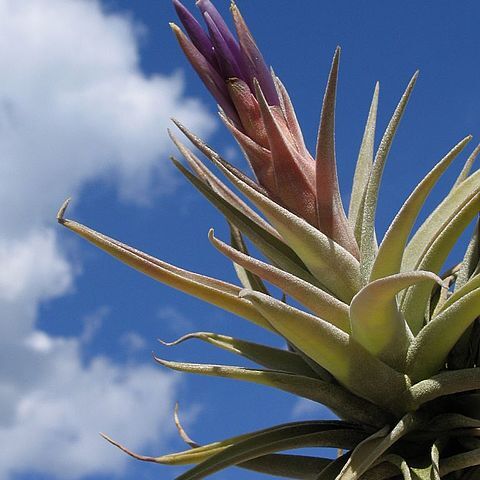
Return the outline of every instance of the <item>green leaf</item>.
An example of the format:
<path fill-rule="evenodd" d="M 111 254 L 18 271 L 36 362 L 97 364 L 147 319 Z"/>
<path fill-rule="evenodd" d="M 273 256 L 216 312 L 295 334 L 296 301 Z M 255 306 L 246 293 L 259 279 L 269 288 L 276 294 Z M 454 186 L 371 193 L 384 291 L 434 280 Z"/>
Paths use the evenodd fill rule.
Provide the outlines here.
<path fill-rule="evenodd" d="M 420 211 L 429 193 L 441 176 L 452 162 L 470 141 L 471 135 L 461 141 L 431 170 L 417 186 L 403 205 L 384 236 L 374 263 L 370 277 L 370 281 L 390 275 L 400 272 L 403 255 L 408 238 Z"/>
<path fill-rule="evenodd" d="M 455 293 L 464 286 L 473 275 L 478 274 L 478 272 L 480 261 L 480 221 L 477 219 L 473 234 L 466 251 L 455 283 Z"/>
<path fill-rule="evenodd" d="M 468 202 L 477 195 L 480 190 L 480 169 L 470 176 L 458 186 L 451 191 L 422 224 L 408 243 L 405 250 L 402 262 L 402 271 L 410 271 L 416 269 L 424 256 L 426 251 L 448 224 Z"/>
<path fill-rule="evenodd" d="M 167 346 L 174 346 L 191 339 L 196 339 L 206 342 L 229 352 L 246 358 L 269 369 L 316 378 L 317 374 L 308 366 L 299 354 L 293 352 L 234 338 L 229 336 L 206 332 L 196 332 L 185 335 L 173 342 L 166 343 L 162 341 L 161 343 Z"/>
<path fill-rule="evenodd" d="M 170 137 L 191 168 L 200 179 L 214 190 L 219 195 L 257 224 L 272 235 L 278 238 L 280 237 L 273 227 L 267 222 L 229 188 L 222 182 L 184 145 L 168 130 Z"/>
<path fill-rule="evenodd" d="M 440 473 L 441 477 L 444 477 L 450 473 L 461 470 L 471 467 L 480 465 L 480 448 L 477 449 L 445 458 L 442 459 L 440 466 Z"/>
<path fill-rule="evenodd" d="M 434 400 L 439 397 L 472 390 L 480 389 L 480 368 L 469 368 L 466 369 L 442 372 L 426 380 L 423 380 L 415 384 L 409 389 L 408 394 L 410 404 L 409 408 L 416 409 L 424 403 Z"/>
<path fill-rule="evenodd" d="M 352 187 L 348 217 L 350 224 L 354 230 L 357 242 L 360 244 L 361 236 L 361 222 L 359 222 L 363 210 L 362 205 L 364 201 L 369 177 L 373 164 L 376 123 L 379 93 L 379 84 L 377 81 L 374 91 L 358 157 Z"/>
<path fill-rule="evenodd" d="M 144 461 L 167 465 L 183 465 L 196 464 L 204 461 L 216 454 L 221 452 L 235 445 L 250 439 L 262 438 L 283 437 L 287 434 L 297 434 L 297 436 L 311 436 L 319 432 L 332 433 L 340 432 L 341 435 L 333 436 L 333 440 L 346 445 L 354 445 L 356 437 L 359 440 L 366 435 L 353 425 L 342 421 L 302 421 L 278 425 L 257 431 L 228 438 L 222 441 L 215 442 L 184 451 L 156 457 L 150 456 L 139 455 L 133 452 L 104 434 L 100 435 L 115 446 L 134 458 Z M 345 437 L 345 432 L 354 433 L 351 439 Z M 322 443 L 328 442 L 328 434 L 326 436 Z M 312 441 L 312 438 L 307 438 L 308 441 Z M 292 443 L 298 442 L 298 438 Z"/>
<path fill-rule="evenodd" d="M 474 150 L 468 158 L 464 165 L 464 166 L 457 179 L 453 187 L 454 188 L 461 184 L 463 181 L 467 179 L 470 173 L 472 167 L 477 157 L 480 152 L 480 143 Z"/>
<path fill-rule="evenodd" d="M 348 309 L 347 305 L 329 294 L 311 284 L 280 269 L 256 259 L 230 247 L 216 238 L 212 229 L 209 233 L 209 238 L 213 245 L 223 254 L 230 258 L 234 263 L 242 266 L 248 271 L 253 273 L 270 282 L 278 287 L 287 294 L 290 295 L 315 314 L 336 326 L 344 331 L 349 332 L 350 328 Z"/>
<path fill-rule="evenodd" d="M 271 330 L 270 324 L 246 301 L 239 298 L 238 294 L 241 289 L 237 286 L 179 268 L 153 257 L 71 220 L 63 218 L 68 204 L 67 200 L 59 211 L 58 222 L 114 257 L 131 267 L 158 281 L 236 314 L 264 328 Z"/>
<path fill-rule="evenodd" d="M 246 269 L 238 263 L 234 263 L 234 267 L 238 277 L 243 287 L 259 291 L 268 295 L 269 293 L 262 279 L 254 273 Z M 248 256 L 249 254 L 248 250 L 240 230 L 229 222 L 230 232 L 230 241 L 233 248 Z"/>
<path fill-rule="evenodd" d="M 337 46 L 332 63 L 323 101 L 316 151 L 316 196 L 318 223 L 319 229 L 357 258 L 359 255 L 358 246 L 354 236 L 353 229 L 350 225 L 345 214 L 340 192 L 337 173 L 335 147 L 335 108 L 340 52 L 340 48 Z"/>
<path fill-rule="evenodd" d="M 359 265 L 357 260 L 341 246 L 302 219 L 285 209 L 237 178 L 218 162 L 217 165 L 232 183 L 259 208 L 280 234 L 284 240 L 301 259 L 318 281 L 342 301 L 348 302 L 359 289 Z"/>
<path fill-rule="evenodd" d="M 405 389 L 404 376 L 389 367 L 367 351 L 347 334 L 324 320 L 294 308 L 265 295 L 256 292 L 243 290 L 241 296 L 251 301 L 262 315 L 266 317 L 273 327 L 300 350 L 332 374 L 342 384 L 356 394 L 390 411 L 395 411 L 398 394 Z M 366 381 L 365 372 L 368 372 L 368 382 Z"/>
<path fill-rule="evenodd" d="M 449 352 L 467 328 L 478 316 L 480 309 L 480 288 L 477 288 L 466 295 L 443 311 L 423 328 L 410 346 L 407 356 L 407 372 L 414 383 L 429 377 L 438 372 L 442 367 Z"/>
<path fill-rule="evenodd" d="M 370 352 L 395 369 L 402 371 L 405 367 L 405 356 L 413 337 L 403 316 L 397 308 L 396 294 L 402 290 L 418 282 L 433 281 L 441 284 L 442 280 L 436 275 L 429 272 L 418 271 L 392 275 L 372 282 L 365 286 L 353 299 L 350 306 L 350 318 L 353 338 L 366 348 Z"/>
<path fill-rule="evenodd" d="M 267 454 L 239 464 L 236 466 L 246 469 L 278 477 L 283 477 L 304 480 L 314 480 L 319 472 L 324 468 L 331 463 L 331 459 L 319 457 L 285 454 Z"/>
<path fill-rule="evenodd" d="M 342 418 L 368 425 L 374 425 L 383 424 L 387 421 L 388 417 L 381 409 L 352 394 L 340 386 L 310 377 L 278 371 L 252 369 L 234 366 L 173 362 L 154 357 L 157 362 L 168 368 L 179 371 L 244 381 L 255 383 L 276 388 L 322 404 L 331 409 Z"/>
<path fill-rule="evenodd" d="M 336 480 L 357 480 L 379 459 L 384 452 L 409 432 L 419 427 L 424 422 L 422 417 L 418 414 L 408 413 L 400 420 L 394 428 L 390 431 L 388 426 L 378 431 L 359 444 L 355 449 Z"/>
<path fill-rule="evenodd" d="M 306 270 L 302 262 L 291 248 L 264 229 L 255 223 L 220 196 L 191 173 L 184 166 L 174 159 L 172 159 L 175 165 L 188 180 L 226 217 L 228 221 L 234 225 L 247 235 L 257 248 L 265 254 L 273 263 L 303 279 L 312 283 L 316 282 L 315 278 Z"/>
<path fill-rule="evenodd" d="M 360 267 L 363 284 L 367 283 L 377 252 L 377 243 L 375 237 L 375 223 L 376 211 L 381 180 L 386 160 L 389 152 L 396 132 L 418 76 L 418 72 L 416 72 L 410 81 L 401 99 L 394 112 L 380 143 L 371 171 L 365 195 L 365 200 L 363 210 L 360 247 Z"/>
<path fill-rule="evenodd" d="M 343 448 L 347 445 L 354 446 L 366 436 L 360 429 L 352 427 L 342 428 L 338 425 L 327 426 L 320 428 L 316 425 L 305 425 L 298 426 L 287 426 L 282 429 L 278 428 L 274 431 L 266 432 L 253 435 L 212 456 L 177 478 L 177 480 L 195 480 L 200 479 L 233 465 L 238 464 L 265 454 L 283 450 L 319 446 Z"/>
<path fill-rule="evenodd" d="M 464 231 L 478 212 L 480 208 L 480 195 L 476 194 L 470 199 L 459 209 L 453 215 L 444 226 L 444 227 L 425 249 L 423 254 L 420 258 L 415 270 L 426 270 L 438 273 L 453 247 L 463 231 Z M 425 320 L 425 309 L 420 308 L 424 305 L 426 306 L 431 294 L 431 289 L 428 284 L 422 283 L 409 288 L 406 292 L 402 303 L 401 308 L 414 335 L 418 333 L 422 327 Z"/>

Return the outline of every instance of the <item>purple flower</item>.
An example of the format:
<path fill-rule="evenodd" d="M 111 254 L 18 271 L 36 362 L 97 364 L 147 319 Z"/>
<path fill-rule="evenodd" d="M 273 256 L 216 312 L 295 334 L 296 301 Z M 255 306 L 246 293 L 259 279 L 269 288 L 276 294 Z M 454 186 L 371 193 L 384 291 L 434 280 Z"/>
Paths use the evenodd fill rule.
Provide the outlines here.
<path fill-rule="evenodd" d="M 198 0 L 196 4 L 202 15 L 206 31 L 180 0 L 173 0 L 173 4 L 187 35 L 175 23 L 171 25 L 179 43 L 188 59 L 220 107 L 222 119 L 246 155 L 259 183 L 272 199 L 316 227 L 356 256 L 358 249 L 352 230 L 348 223 L 341 201 L 336 174 L 336 164 L 334 148 L 334 110 L 339 51 L 336 52 L 325 97 L 318 140 L 316 161 L 306 148 L 291 100 L 284 86 L 268 67 L 237 6 L 232 0 L 231 10 L 236 32 L 236 38 L 210 0 Z"/>

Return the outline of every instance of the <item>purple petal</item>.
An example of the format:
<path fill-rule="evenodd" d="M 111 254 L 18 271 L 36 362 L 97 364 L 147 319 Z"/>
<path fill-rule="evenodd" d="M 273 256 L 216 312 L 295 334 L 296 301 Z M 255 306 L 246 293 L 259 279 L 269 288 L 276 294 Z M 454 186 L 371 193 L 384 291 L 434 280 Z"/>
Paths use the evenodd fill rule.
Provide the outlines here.
<path fill-rule="evenodd" d="M 178 0 L 173 0 L 173 4 L 179 18 L 192 42 L 204 57 L 215 67 L 217 67 L 215 55 L 213 49 L 213 45 L 210 39 L 200 24 L 185 6 Z"/>
<path fill-rule="evenodd" d="M 209 31 L 214 47 L 215 54 L 219 65 L 225 79 L 232 78 L 241 78 L 241 72 L 235 56 L 228 46 L 220 31 L 208 12 L 204 14 L 205 21 L 208 27 Z"/>
<path fill-rule="evenodd" d="M 218 11 L 215 7 L 210 0 L 197 0 L 196 5 L 200 10 L 203 17 L 207 12 L 215 24 L 226 43 L 229 49 L 232 53 L 236 59 L 237 63 L 241 57 L 240 48 L 237 41 L 228 27 L 226 23 Z"/>
<path fill-rule="evenodd" d="M 280 105 L 280 103 L 273 79 L 261 53 L 256 44 L 254 39 L 236 5 L 233 2 L 231 9 L 237 33 L 244 62 L 249 72 L 247 83 L 254 92 L 253 79 L 256 78 L 262 90 L 269 105 Z"/>
<path fill-rule="evenodd" d="M 220 106 L 234 123 L 239 125 L 240 121 L 232 101 L 229 96 L 226 84 L 224 80 L 177 25 L 171 23 L 170 25 L 179 43 L 187 58 L 207 88 Z"/>

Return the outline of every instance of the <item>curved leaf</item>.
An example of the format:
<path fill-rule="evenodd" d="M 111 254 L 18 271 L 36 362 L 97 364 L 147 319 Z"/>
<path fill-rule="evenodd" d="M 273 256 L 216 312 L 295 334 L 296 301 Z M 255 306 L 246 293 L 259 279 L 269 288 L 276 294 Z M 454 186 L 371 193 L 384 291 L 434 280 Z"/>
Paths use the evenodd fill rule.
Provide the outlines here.
<path fill-rule="evenodd" d="M 453 472 L 471 467 L 480 465 L 480 448 L 477 449 L 445 458 L 441 459 L 440 470 L 440 476 L 444 477 L 450 473 Z"/>
<path fill-rule="evenodd" d="M 408 271 L 416 269 L 425 253 L 437 237 L 445 228 L 451 220 L 480 190 L 480 169 L 470 176 L 448 194 L 423 223 L 418 229 L 406 246 L 402 262 L 402 271 Z"/>
<path fill-rule="evenodd" d="M 453 187 L 454 188 L 461 184 L 463 181 L 467 179 L 470 173 L 472 166 L 480 152 L 480 143 L 473 151 L 468 158 L 463 167 L 462 170 L 457 178 Z"/>
<path fill-rule="evenodd" d="M 268 290 L 260 277 L 244 268 L 240 264 L 234 263 L 234 267 L 238 277 L 243 287 L 259 291 L 266 294 L 269 294 Z M 237 227 L 229 223 L 230 233 L 230 240 L 232 247 L 240 251 L 245 255 L 249 255 L 249 253 L 241 232 Z"/>
<path fill-rule="evenodd" d="M 354 446 L 365 437 L 365 433 L 356 428 L 344 429 L 334 428 L 319 430 L 317 426 L 303 426 L 301 427 L 287 427 L 271 432 L 257 434 L 243 441 L 238 442 L 226 449 L 212 456 L 177 478 L 181 480 L 194 480 L 203 478 L 216 472 L 268 453 L 284 450 L 307 447 L 320 446 L 343 448 L 347 445 Z"/>
<path fill-rule="evenodd" d="M 370 281 L 400 272 L 403 254 L 407 241 L 416 219 L 429 193 L 441 176 L 452 162 L 464 148 L 468 143 L 472 137 L 468 136 L 461 141 L 444 157 L 437 164 L 424 178 L 417 186 L 405 202 L 389 227 L 380 245 L 372 270 L 370 277 Z"/>
<path fill-rule="evenodd" d="M 317 378 L 317 374 L 309 367 L 299 354 L 286 350 L 284 350 L 242 340 L 228 336 L 207 332 L 196 332 L 185 335 L 173 342 L 168 343 L 161 341 L 161 343 L 167 346 L 174 346 L 191 339 L 196 339 L 206 342 L 229 352 L 246 358 L 262 366 L 273 370 L 286 372 L 309 377 Z"/>
<path fill-rule="evenodd" d="M 297 254 L 315 277 L 342 301 L 348 302 L 359 289 L 359 265 L 357 260 L 342 247 L 304 220 L 285 209 L 237 178 L 222 165 L 217 163 L 218 167 L 235 186 L 260 209 L 280 234 L 284 240 Z"/>
<path fill-rule="evenodd" d="M 348 306 L 329 294 L 311 284 L 280 269 L 244 254 L 241 252 L 230 247 L 216 238 L 212 229 L 209 233 L 209 239 L 216 248 L 234 262 L 242 266 L 249 271 L 272 283 L 294 298 L 316 315 L 331 323 L 344 331 L 349 332 L 350 328 L 348 310 Z"/>
<path fill-rule="evenodd" d="M 158 363 L 168 368 L 179 371 L 251 382 L 280 389 L 325 405 L 344 419 L 358 422 L 369 425 L 383 425 L 387 420 L 388 416 L 379 408 L 352 394 L 340 386 L 310 377 L 271 370 L 262 370 L 231 366 L 173 362 L 154 357 Z"/>
<path fill-rule="evenodd" d="M 349 209 L 348 218 L 351 225 L 354 230 L 357 242 L 360 243 L 361 223 L 358 221 L 361 213 L 369 177 L 373 163 L 374 153 L 375 134 L 379 92 L 379 84 L 377 81 L 375 88 L 361 144 L 356 166 L 352 187 Z"/>
<path fill-rule="evenodd" d="M 405 389 L 404 376 L 389 367 L 367 351 L 347 334 L 338 328 L 319 318 L 296 309 L 265 295 L 256 292 L 243 290 L 241 296 L 251 301 L 262 315 L 266 317 L 273 327 L 305 354 L 334 375 L 336 379 L 354 393 L 390 411 L 395 411 L 398 394 Z M 368 381 L 366 381 L 364 372 L 368 372 Z"/>
<path fill-rule="evenodd" d="M 435 281 L 441 284 L 442 280 L 436 275 L 429 272 L 418 271 L 397 274 L 376 280 L 366 285 L 353 299 L 350 306 L 350 318 L 353 337 L 371 353 L 392 367 L 403 372 L 406 353 L 413 337 L 402 315 L 397 308 L 396 294 L 402 290 L 418 282 Z"/>
<path fill-rule="evenodd" d="M 324 96 L 317 140 L 316 155 L 316 199 L 318 222 L 319 229 L 357 258 L 359 255 L 358 246 L 354 236 L 353 229 L 348 222 L 342 202 L 338 181 L 335 148 L 335 107 L 340 51 L 337 46 L 334 56 Z"/>
<path fill-rule="evenodd" d="M 128 265 L 160 282 L 206 301 L 238 315 L 264 328 L 271 330 L 270 324 L 246 301 L 241 300 L 238 295 L 241 289 L 228 283 L 181 269 L 142 252 L 71 220 L 63 218 L 68 204 L 67 200 L 60 210 L 58 216 L 58 222 L 114 257 Z"/>
<path fill-rule="evenodd" d="M 443 372 L 428 379 L 419 382 L 410 387 L 408 394 L 409 400 L 411 403 L 410 409 L 416 409 L 421 405 L 442 396 L 473 390 L 480 389 L 480 368 L 469 368 L 460 370 L 448 371 Z"/>
<path fill-rule="evenodd" d="M 383 136 L 376 154 L 366 190 L 363 210 L 360 246 L 360 267 L 362 280 L 365 285 L 370 275 L 377 251 L 377 243 L 375 237 L 375 223 L 376 211 L 381 180 L 386 160 L 392 144 L 395 134 L 400 122 L 418 76 L 418 70 L 413 76 L 409 83 L 396 108 Z"/>
<path fill-rule="evenodd" d="M 150 456 L 139 455 L 133 452 L 104 434 L 101 434 L 106 440 L 129 455 L 139 460 L 166 465 L 182 465 L 197 464 L 206 460 L 214 455 L 223 451 L 230 447 L 250 439 L 263 438 L 281 438 L 295 434 L 299 437 L 303 436 L 307 437 L 315 434 L 324 432 L 328 433 L 342 432 L 339 436 L 333 438 L 336 442 L 340 442 L 346 446 L 354 444 L 355 436 L 351 439 L 347 439 L 343 442 L 343 432 L 353 432 L 358 434 L 356 438 L 360 438 L 366 435 L 354 425 L 340 421 L 302 421 L 278 425 L 257 431 L 228 438 L 222 441 L 215 442 L 184 451 L 156 457 Z M 313 441 L 309 437 L 307 441 Z M 293 445 L 297 441 L 293 439 Z M 325 438 L 324 443 L 329 442 Z"/>
<path fill-rule="evenodd" d="M 173 158 L 174 164 L 189 181 L 217 208 L 224 214 L 228 221 L 234 225 L 247 235 L 256 246 L 274 263 L 280 266 L 284 269 L 312 283 L 316 282 L 315 278 L 307 271 L 300 260 L 292 249 L 255 223 L 225 200 L 190 172 L 181 164 Z"/>
<path fill-rule="evenodd" d="M 390 431 L 388 426 L 375 433 L 359 444 L 355 449 L 336 480 L 356 480 L 360 478 L 384 452 L 409 432 L 419 427 L 424 421 L 420 414 L 408 413 L 400 420 L 394 428 Z"/>
<path fill-rule="evenodd" d="M 269 224 L 229 188 L 214 175 L 189 149 L 176 138 L 170 130 L 168 130 L 169 136 L 189 165 L 199 178 L 212 188 L 215 192 L 265 230 L 275 237 L 279 238 L 278 234 L 273 227 Z"/>
<path fill-rule="evenodd" d="M 454 213 L 442 230 L 432 242 L 424 251 L 415 270 L 426 270 L 438 273 L 451 250 L 461 234 L 477 214 L 480 208 L 480 194 L 476 194 L 472 198 L 468 200 L 464 206 Z M 426 306 L 431 293 L 431 289 L 428 284 L 422 283 L 409 288 L 404 295 L 401 307 L 407 321 L 414 335 L 418 333 L 422 327 L 425 320 L 425 310 L 421 308 L 422 304 Z"/>
<path fill-rule="evenodd" d="M 449 352 L 469 325 L 478 317 L 480 310 L 480 288 L 477 288 L 464 296 L 442 312 L 425 326 L 411 344 L 407 356 L 407 371 L 414 384 L 433 375 L 441 369 Z"/>

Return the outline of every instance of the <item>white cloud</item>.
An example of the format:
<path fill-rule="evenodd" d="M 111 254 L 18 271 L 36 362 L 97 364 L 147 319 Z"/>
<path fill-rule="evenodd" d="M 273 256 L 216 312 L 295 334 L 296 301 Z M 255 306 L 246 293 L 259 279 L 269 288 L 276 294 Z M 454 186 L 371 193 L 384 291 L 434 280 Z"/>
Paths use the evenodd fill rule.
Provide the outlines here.
<path fill-rule="evenodd" d="M 75 195 L 86 182 L 99 177 L 111 179 L 118 184 L 121 197 L 139 202 L 147 201 L 149 192 L 171 188 L 172 179 L 168 156 L 170 144 L 165 132 L 172 116 L 182 119 L 194 130 L 204 134 L 212 129 L 214 122 L 196 100 L 182 98 L 183 83 L 181 75 L 145 77 L 139 70 L 134 26 L 121 16 L 103 14 L 97 2 L 74 0 L 0 0 L 0 66 L 2 73 L 0 85 L 0 206 L 0 223 L 6 234 L 13 234 L 52 219 L 57 208 L 68 195 Z"/>
<path fill-rule="evenodd" d="M 166 161 L 170 147 L 164 131 L 173 115 L 204 136 L 213 128 L 213 120 L 198 101 L 183 97 L 183 81 L 180 75 L 146 77 L 139 68 L 137 27 L 128 18 L 105 13 L 97 0 L 0 0 L 0 226 L 0 452 L 0 479 L 10 479 L 14 473 L 34 470 L 55 478 L 77 478 L 94 473 L 114 474 L 124 468 L 127 460 L 97 436 L 102 429 L 137 450 L 168 437 L 171 413 L 177 385 L 176 377 L 149 366 L 117 365 L 107 358 L 95 357 L 87 364 L 82 361 L 82 349 L 95 333 L 107 311 L 101 309 L 86 325 L 83 336 L 69 339 L 50 335 L 36 326 L 39 304 L 72 291 L 78 269 L 60 248 L 52 222 L 57 208 L 67 195 L 78 195 L 87 182 L 100 179 L 111 182 L 125 201 L 146 202 L 149 195 L 171 190 L 173 182 Z"/>

